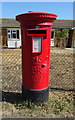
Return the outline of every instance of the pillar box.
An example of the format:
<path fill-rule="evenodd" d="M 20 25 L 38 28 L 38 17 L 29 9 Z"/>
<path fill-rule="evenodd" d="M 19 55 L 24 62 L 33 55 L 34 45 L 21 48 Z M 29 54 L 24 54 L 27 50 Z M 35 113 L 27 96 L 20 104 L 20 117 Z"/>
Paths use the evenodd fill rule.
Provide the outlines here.
<path fill-rule="evenodd" d="M 16 15 L 16 20 L 20 22 L 21 26 L 22 44 L 22 90 L 23 96 L 25 100 L 30 100 L 34 102 L 42 103 L 47 101 L 48 100 L 49 88 L 50 83 L 49 82 L 50 58 L 50 42 L 51 36 L 52 22 L 56 19 L 57 15 L 51 13 L 37 12 L 28 12 L 30 13 L 21 14 L 17 16 Z"/>

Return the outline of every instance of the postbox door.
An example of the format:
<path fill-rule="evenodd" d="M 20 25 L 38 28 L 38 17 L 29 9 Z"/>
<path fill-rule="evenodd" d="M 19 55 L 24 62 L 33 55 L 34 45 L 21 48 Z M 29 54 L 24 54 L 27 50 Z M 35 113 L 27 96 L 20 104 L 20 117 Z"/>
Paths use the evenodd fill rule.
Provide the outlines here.
<path fill-rule="evenodd" d="M 32 40 L 32 81 L 31 86 L 33 86 L 33 89 L 38 89 L 47 88 L 49 83 L 49 57 L 50 59 L 49 52 L 49 47 L 50 49 L 49 45 L 50 47 L 49 40 L 50 39 L 44 39 L 44 37 L 33 37 Z"/>

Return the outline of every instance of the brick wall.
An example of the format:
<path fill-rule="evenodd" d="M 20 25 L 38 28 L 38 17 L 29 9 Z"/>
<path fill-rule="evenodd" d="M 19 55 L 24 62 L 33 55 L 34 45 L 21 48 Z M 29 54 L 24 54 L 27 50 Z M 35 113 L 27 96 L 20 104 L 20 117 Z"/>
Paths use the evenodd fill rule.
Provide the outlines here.
<path fill-rule="evenodd" d="M 2 46 L 5 47 L 7 46 L 7 29 L 6 28 L 2 28 L 2 35 L 1 33 L 2 41 Z"/>
<path fill-rule="evenodd" d="M 71 47 L 75 47 L 74 45 L 75 35 L 75 30 L 74 28 L 72 35 L 72 43 Z"/>

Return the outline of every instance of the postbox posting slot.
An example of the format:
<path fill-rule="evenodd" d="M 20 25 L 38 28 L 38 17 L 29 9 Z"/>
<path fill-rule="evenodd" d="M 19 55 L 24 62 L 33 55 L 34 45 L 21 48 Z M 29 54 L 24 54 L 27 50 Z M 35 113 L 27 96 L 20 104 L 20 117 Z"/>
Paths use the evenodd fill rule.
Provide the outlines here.
<path fill-rule="evenodd" d="M 29 29 L 28 34 L 46 34 L 46 30 L 30 30 Z"/>
<path fill-rule="evenodd" d="M 42 51 L 42 38 L 38 37 L 39 38 L 32 38 L 32 53 L 41 53 Z"/>
<path fill-rule="evenodd" d="M 33 34 L 33 36 L 38 35 L 42 36 L 46 35 L 46 30 L 39 30 L 33 29 L 35 30 L 28 30 L 27 33 L 28 36 L 32 36 Z"/>

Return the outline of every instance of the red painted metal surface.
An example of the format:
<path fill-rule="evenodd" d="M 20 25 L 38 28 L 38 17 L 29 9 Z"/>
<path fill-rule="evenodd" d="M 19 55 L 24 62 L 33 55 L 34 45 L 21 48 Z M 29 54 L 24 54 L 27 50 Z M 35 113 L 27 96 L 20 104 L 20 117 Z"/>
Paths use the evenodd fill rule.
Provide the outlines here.
<path fill-rule="evenodd" d="M 31 12 L 23 14 L 17 16 L 16 18 L 21 24 L 22 41 L 22 76 L 23 80 L 22 80 L 23 82 L 22 83 L 24 87 L 32 90 L 41 90 L 47 88 L 48 88 L 49 84 L 49 77 L 50 61 L 50 42 L 51 36 L 52 22 L 56 19 L 57 15 L 49 13 L 39 12 Z M 41 52 L 33 52 L 33 38 L 41 38 Z M 44 32 L 39 30 L 46 30 L 44 31 L 45 33 L 43 34 L 39 32 Z M 40 27 L 36 29 L 36 26 L 38 26 Z M 34 34 L 34 30 L 35 32 L 37 34 Z M 31 31 L 31 33 L 27 32 L 30 31 Z"/>

